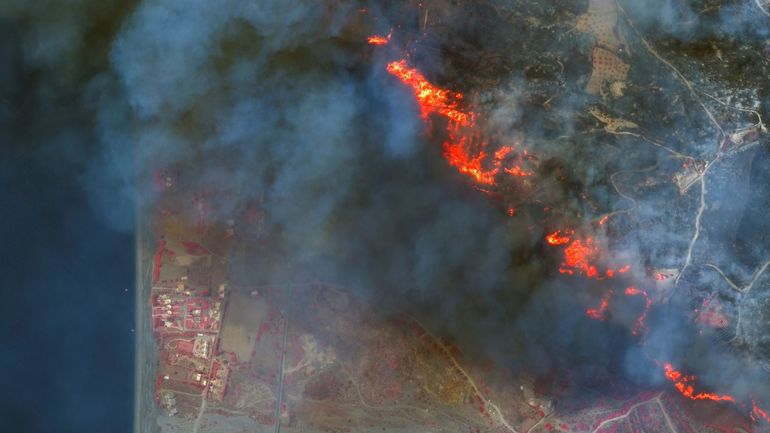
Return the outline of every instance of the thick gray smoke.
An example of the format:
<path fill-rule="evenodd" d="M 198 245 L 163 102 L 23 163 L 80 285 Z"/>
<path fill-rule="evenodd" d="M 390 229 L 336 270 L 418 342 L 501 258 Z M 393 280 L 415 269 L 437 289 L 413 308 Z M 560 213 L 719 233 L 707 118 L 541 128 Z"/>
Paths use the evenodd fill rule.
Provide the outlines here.
<path fill-rule="evenodd" d="M 636 299 L 620 300 L 611 323 L 585 320 L 585 305 L 595 305 L 608 284 L 560 277 L 556 271 L 560 257 L 543 245 L 544 228 L 532 213 L 510 219 L 442 160 L 439 142 L 426 132 L 411 94 L 383 71 L 392 47 L 374 51 L 363 42 L 369 31 L 387 29 L 391 10 L 373 2 L 339 1 L 145 0 L 137 3 L 76 1 L 63 7 L 54 2 L 3 3 L 0 12 L 32 24 L 21 30 L 23 57 L 50 80 L 29 97 L 55 101 L 57 87 L 77 88 L 89 119 L 75 128 L 98 136 L 98 148 L 70 149 L 64 136 L 54 154 L 88 160 L 82 179 L 96 207 L 119 226 L 134 216 L 130 207 L 134 175 L 146 180 L 153 169 L 204 163 L 203 172 L 187 174 L 187 180 L 215 191 L 233 191 L 217 201 L 216 216 L 225 220 L 250 200 L 263 200 L 270 223 L 285 234 L 285 249 L 303 278 L 331 281 L 354 289 L 366 300 L 388 312 L 407 310 L 447 335 L 513 369 L 541 373 L 563 368 L 585 373 L 586 381 L 616 371 L 645 386 L 663 384 L 661 370 L 647 359 L 629 332 L 642 305 Z M 572 132 L 595 119 L 570 114 L 597 102 L 578 94 L 589 56 L 581 39 L 550 41 L 545 31 L 519 34 L 529 57 L 541 46 L 563 44 L 574 51 L 575 62 L 553 72 L 527 71 L 521 58 L 512 58 L 491 96 L 488 108 L 496 134 L 524 134 L 527 147 L 545 160 L 538 175 L 542 193 L 569 215 L 557 228 L 587 224 L 591 216 L 583 193 L 595 198 L 599 207 L 616 210 L 632 206 L 607 181 L 608 173 L 625 172 L 617 179 L 642 179 L 638 167 L 680 164 L 665 159 L 666 154 L 628 151 L 621 139 L 606 143 Z M 750 371 L 748 363 L 698 334 L 679 308 L 651 310 L 646 350 L 657 358 L 682 361 L 713 388 L 759 399 L 768 386 L 767 373 Z M 617 261 L 632 264 L 637 271 L 616 284 L 638 284 L 647 266 L 678 267 L 692 236 L 659 221 L 694 217 L 675 215 L 648 196 L 672 194 L 675 187 L 670 184 L 635 196 L 638 221 L 614 229 L 621 233 Z M 472 27 L 426 38 L 435 50 L 418 48 L 415 59 L 430 75 L 473 88 L 475 55 L 511 37 L 490 32 L 484 37 Z M 714 132 L 702 116 L 691 114 L 696 102 L 687 100 L 680 117 L 661 121 L 660 130 L 685 131 L 668 138 L 680 151 L 712 149 Z M 655 17 L 628 5 L 640 28 L 665 27 L 685 14 L 690 22 L 674 37 L 686 41 L 703 35 L 693 8 L 675 9 L 670 1 Z M 544 119 L 528 108 L 527 92 L 542 90 L 551 72 L 562 81 Z M 734 272 L 745 282 L 769 248 L 753 244 L 744 268 Z M 681 284 L 724 285 L 718 274 L 697 268 Z M 705 233 L 696 255 L 725 240 L 715 229 Z M 557 6 L 544 0 L 532 7 L 542 13 L 542 26 Z M 407 23 L 396 38 L 416 38 L 419 24 Z M 734 251 L 722 251 L 717 265 L 736 262 Z M 618 100 L 619 108 L 629 108 L 633 94 L 648 89 L 628 89 L 628 98 Z M 480 16 L 500 17 L 482 6 L 467 6 Z M 752 245 L 739 226 L 729 238 Z M 655 105 L 638 109 L 659 110 L 671 102 L 660 96 Z M 577 1 L 560 13 L 577 13 L 586 6 Z M 733 190 L 707 186 L 728 201 Z M 752 31 L 731 34 L 755 37 L 762 27 L 752 24 Z M 697 190 L 689 199 L 691 210 L 697 207 Z M 750 21 L 731 13 L 729 23 Z M 683 289 L 673 298 L 685 305 Z M 641 125 L 654 135 L 660 132 L 652 125 Z M 642 53 L 642 46 L 632 46 L 632 53 Z M 463 51 L 448 60 L 440 56 Z"/>
<path fill-rule="evenodd" d="M 114 43 L 112 62 L 136 118 L 135 132 L 141 160 L 173 164 L 195 155 L 209 164 L 204 172 L 196 174 L 200 183 L 216 190 L 241 189 L 248 200 L 264 195 L 269 219 L 284 229 L 290 253 L 309 277 L 341 281 L 356 287 L 418 292 L 418 299 L 431 300 L 443 286 L 476 287 L 481 293 L 503 283 L 508 265 L 508 238 L 500 217 L 480 198 L 447 184 L 450 170 L 444 167 L 436 149 L 420 136 L 422 126 L 407 92 L 390 85 L 379 62 L 361 67 L 362 44 L 357 53 L 344 45 L 359 10 L 354 3 L 277 2 L 247 6 L 238 0 L 226 5 L 203 2 L 193 7 L 189 2 L 140 4 Z M 235 212 L 239 203 L 222 203 L 221 215 Z"/>

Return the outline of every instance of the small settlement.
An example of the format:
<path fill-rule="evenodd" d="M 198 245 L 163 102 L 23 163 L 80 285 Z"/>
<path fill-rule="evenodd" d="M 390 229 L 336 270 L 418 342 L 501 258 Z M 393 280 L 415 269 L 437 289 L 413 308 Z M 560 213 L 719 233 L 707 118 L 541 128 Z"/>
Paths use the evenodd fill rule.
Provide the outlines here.
<path fill-rule="evenodd" d="M 226 390 L 230 359 L 227 355 L 218 353 L 217 349 L 225 303 L 226 282 L 211 282 L 212 256 L 206 248 L 195 242 L 160 239 L 158 243 L 153 265 L 153 282 L 151 300 L 153 333 L 159 345 L 160 353 L 156 390 L 156 398 L 161 406 L 173 416 L 176 412 L 176 399 L 180 396 L 221 401 Z"/>

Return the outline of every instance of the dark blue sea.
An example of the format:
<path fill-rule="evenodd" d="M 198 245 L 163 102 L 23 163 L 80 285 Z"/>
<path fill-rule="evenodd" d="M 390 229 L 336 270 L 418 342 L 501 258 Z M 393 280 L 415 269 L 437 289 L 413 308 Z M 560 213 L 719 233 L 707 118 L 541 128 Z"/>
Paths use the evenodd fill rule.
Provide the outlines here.
<path fill-rule="evenodd" d="M 17 33 L 9 23 L 0 20 L 0 292 L 0 433 L 121 433 L 132 431 L 134 343 L 134 245 L 130 217 L 118 223 L 93 202 L 93 177 L 86 176 L 100 152 L 77 88 L 70 92 L 66 82 L 53 89 L 54 95 L 44 94 L 46 85 L 38 71 L 26 64 Z"/>

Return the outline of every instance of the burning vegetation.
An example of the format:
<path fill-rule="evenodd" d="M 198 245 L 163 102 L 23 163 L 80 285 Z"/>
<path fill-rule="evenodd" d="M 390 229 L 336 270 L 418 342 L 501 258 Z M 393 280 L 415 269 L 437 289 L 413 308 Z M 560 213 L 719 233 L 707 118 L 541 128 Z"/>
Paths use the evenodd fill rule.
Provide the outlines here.
<path fill-rule="evenodd" d="M 388 62 L 386 70 L 412 91 L 420 110 L 420 117 L 427 122 L 432 122 L 433 116 L 442 119 L 447 139 L 442 144 L 444 157 L 449 164 L 481 186 L 476 189 L 493 196 L 485 187 L 498 188 L 503 175 L 515 177 L 535 177 L 537 173 L 523 168 L 521 158 L 513 158 L 519 151 L 514 145 L 503 145 L 492 151 L 488 137 L 484 136 L 481 115 L 472 109 L 464 94 L 434 85 L 416 68 L 409 65 L 406 59 Z M 558 269 L 559 273 L 569 276 L 581 276 L 589 279 L 602 280 L 612 279 L 628 272 L 632 268 L 629 263 L 616 268 L 600 268 L 600 263 L 606 258 L 607 252 L 600 249 L 592 236 L 579 237 L 574 229 L 559 229 L 545 236 L 546 245 L 561 249 L 563 260 Z M 670 362 L 658 360 L 647 354 L 658 366 L 662 366 L 662 373 L 678 392 L 687 399 L 741 404 L 731 395 L 700 391 L 697 387 L 697 376 L 685 374 L 675 369 Z M 627 297 L 638 297 L 643 299 L 644 305 L 631 327 L 631 335 L 640 338 L 640 343 L 644 349 L 648 314 L 653 306 L 653 300 L 648 292 L 630 285 L 621 292 Z M 585 309 L 586 317 L 597 320 L 605 320 L 615 292 L 609 288 L 601 298 L 598 307 Z M 749 415 L 752 420 L 770 420 L 765 410 L 752 401 Z M 386 45 L 391 41 L 392 32 L 387 37 L 375 36 L 368 37 L 368 43 L 374 45 Z M 600 91 L 595 79 L 601 72 L 595 70 L 589 86 L 594 94 Z M 598 226 L 605 229 L 610 215 L 605 213 L 598 220 Z M 629 68 L 613 55 L 616 63 L 621 63 L 624 79 Z M 508 217 L 514 217 L 517 211 L 511 205 L 506 211 Z M 655 280 L 661 281 L 665 279 L 662 273 L 655 273 Z"/>
<path fill-rule="evenodd" d="M 736 400 L 731 396 L 705 392 L 696 392 L 694 384 L 697 378 L 693 375 L 684 375 L 679 371 L 674 369 L 670 363 L 665 363 L 664 366 L 665 374 L 666 378 L 672 382 L 677 390 L 684 396 L 692 400 L 703 400 L 720 401 L 733 402 Z"/>
<path fill-rule="evenodd" d="M 480 184 L 493 185 L 497 176 L 502 173 L 512 176 L 524 177 L 533 175 L 533 173 L 515 165 L 510 157 L 515 149 L 511 146 L 503 146 L 489 154 L 489 143 L 481 134 L 477 125 L 478 113 L 463 110 L 461 104 L 464 98 L 463 94 L 443 89 L 430 83 L 419 70 L 408 66 L 405 59 L 388 63 L 386 70 L 411 89 L 419 106 L 422 118 L 427 121 L 432 113 L 445 118 L 448 140 L 443 143 L 443 152 L 445 159 L 461 173 L 471 177 Z M 371 36 L 368 43 L 378 45 L 380 38 L 373 42 Z"/>
<path fill-rule="evenodd" d="M 0 103 L 1 133 L 21 148 L 22 164 L 7 164 L 12 179 L 30 163 L 44 162 L 42 183 L 57 178 L 61 162 L 73 167 L 86 197 L 67 196 L 130 232 L 136 199 L 137 261 L 137 343 L 137 431 L 259 431 L 515 433 L 716 432 L 767 430 L 770 381 L 770 150 L 768 140 L 770 54 L 766 0 L 524 0 L 267 0 L 10 1 L 0 2 L 4 43 Z M 693 415 L 700 410 L 743 415 L 736 428 L 707 427 Z M 63 221 L 69 231 L 94 227 L 89 218 Z M 153 393 L 165 415 L 156 421 Z M 78 235 L 51 240 L 68 245 Z"/>

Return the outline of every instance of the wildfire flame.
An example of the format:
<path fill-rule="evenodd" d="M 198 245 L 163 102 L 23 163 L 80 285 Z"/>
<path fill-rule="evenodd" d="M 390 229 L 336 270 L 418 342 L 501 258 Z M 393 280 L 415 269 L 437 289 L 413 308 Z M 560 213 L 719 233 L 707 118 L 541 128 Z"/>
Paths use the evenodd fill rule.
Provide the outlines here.
<path fill-rule="evenodd" d="M 638 335 L 644 330 L 646 317 L 652 304 L 652 301 L 647 293 L 634 287 L 627 287 L 624 293 L 628 296 L 643 296 L 645 299 L 645 309 L 637 319 L 633 329 L 632 330 L 632 335 Z"/>
<path fill-rule="evenodd" d="M 761 408 L 752 400 L 752 411 L 750 415 L 753 421 L 763 420 L 769 422 L 770 422 L 770 415 L 766 411 Z"/>
<path fill-rule="evenodd" d="M 605 272 L 606 276 L 610 278 L 614 277 L 616 272 L 617 273 L 624 273 L 630 270 L 630 264 L 629 266 L 628 264 L 624 266 L 615 270 L 611 269 L 607 269 Z"/>
<path fill-rule="evenodd" d="M 476 113 L 461 110 L 460 103 L 464 97 L 461 93 L 443 89 L 430 83 L 419 70 L 409 67 L 404 59 L 387 64 L 387 71 L 411 88 L 420 107 L 421 117 L 426 120 L 430 114 L 438 114 L 448 120 L 447 129 L 448 139 L 443 145 L 443 155 L 450 165 L 455 166 L 461 173 L 471 176 L 480 184 L 493 185 L 496 177 L 501 171 L 512 176 L 521 177 L 530 176 L 534 173 L 517 166 L 504 167 L 506 160 L 514 150 L 512 146 L 504 146 L 494 152 L 490 162 L 486 148 L 488 144 L 475 130 Z"/>
<path fill-rule="evenodd" d="M 494 179 L 497 174 L 497 170 L 492 170 L 486 171 L 483 167 L 483 162 L 486 157 L 486 152 L 482 151 L 474 155 L 466 151 L 466 147 L 468 147 L 468 142 L 467 137 L 462 136 L 458 137 L 454 134 L 450 132 L 450 140 L 443 144 L 444 154 L 445 159 L 453 166 L 457 168 L 461 173 L 472 176 L 477 182 L 490 185 L 494 183 Z"/>
<path fill-rule="evenodd" d="M 391 38 L 392 34 L 388 34 L 387 36 L 381 36 L 375 35 L 368 37 L 367 41 L 369 44 L 376 45 L 385 45 L 389 43 Z"/>
<path fill-rule="evenodd" d="M 630 264 L 617 269 L 606 269 L 603 276 L 592 262 L 596 259 L 599 254 L 598 247 L 595 246 L 592 238 L 588 237 L 584 239 L 573 239 L 574 230 L 569 229 L 565 230 L 558 230 L 545 236 L 546 242 L 552 246 L 567 245 L 564 249 L 564 260 L 559 269 L 560 274 L 574 275 L 576 272 L 590 278 L 600 279 L 613 277 L 618 273 L 626 273 L 630 268 Z"/>
<path fill-rule="evenodd" d="M 419 70 L 409 67 L 405 59 L 387 64 L 387 71 L 411 89 L 420 108 L 420 116 L 427 121 L 430 115 L 439 115 L 447 120 L 446 130 L 448 139 L 443 145 L 443 154 L 446 160 L 460 172 L 471 177 L 479 184 L 494 185 L 498 175 L 502 173 L 517 177 L 531 176 L 535 174 L 514 164 L 511 155 L 516 153 L 512 146 L 504 146 L 490 154 L 487 150 L 488 143 L 476 130 L 477 113 L 462 110 L 463 94 L 445 89 L 430 83 Z M 574 237 L 574 230 L 555 230 L 546 236 L 546 242 L 552 246 L 563 246 L 564 260 L 559 269 L 559 273 L 571 275 L 577 273 L 595 279 L 612 278 L 631 269 L 629 264 L 617 269 L 606 269 L 602 275 L 593 263 L 601 253 L 590 236 L 583 239 Z M 668 363 L 664 363 L 664 375 L 683 396 L 693 400 L 702 400 L 735 402 L 735 398 L 730 395 L 695 391 L 696 376 L 683 374 Z M 623 293 L 627 296 L 642 296 L 645 300 L 645 307 L 632 328 L 632 333 L 637 336 L 644 331 L 646 318 L 653 302 L 647 292 L 628 286 Z M 598 308 L 590 308 L 585 311 L 588 317 L 603 321 L 614 292 L 610 289 L 603 297 Z M 751 420 L 757 421 L 761 419 L 770 422 L 770 416 L 752 400 Z M 368 38 L 368 43 L 374 45 L 386 45 L 391 41 L 392 32 L 385 37 L 374 35 Z M 604 226 L 609 218 L 607 214 L 598 221 L 598 226 Z M 658 281 L 668 279 L 666 275 L 659 273 L 653 276 Z M 512 217 L 517 210 L 509 206 L 506 213 Z M 491 191 L 479 189 L 489 195 L 495 195 Z"/>
<path fill-rule="evenodd" d="M 595 309 L 587 309 L 586 314 L 591 318 L 598 320 L 603 320 L 606 309 L 609 307 L 609 302 L 612 297 L 614 293 L 611 289 L 604 296 L 601 301 L 599 308 Z"/>
<path fill-rule="evenodd" d="M 560 245 L 569 243 L 571 239 L 570 239 L 569 235 L 575 232 L 566 229 L 563 235 L 561 230 L 558 230 L 546 236 L 546 240 L 548 244 L 553 245 Z"/>
<path fill-rule="evenodd" d="M 419 70 L 408 67 L 405 60 L 391 62 L 387 66 L 387 71 L 398 78 L 404 84 L 411 87 L 421 109 L 421 117 L 426 118 L 430 114 L 435 112 L 455 122 L 461 126 L 471 126 L 473 121 L 473 113 L 466 113 L 460 110 L 458 101 L 463 100 L 463 94 L 456 92 L 451 92 L 434 85 L 427 80 Z"/>
<path fill-rule="evenodd" d="M 690 385 L 698 379 L 693 375 L 684 375 L 679 371 L 674 369 L 670 363 L 666 363 L 664 366 L 665 374 L 666 378 L 672 382 L 677 390 L 684 396 L 693 400 L 702 400 L 723 401 L 734 402 L 735 400 L 731 395 L 721 395 L 714 393 L 708 393 L 702 392 L 696 393 L 693 385 Z"/>
<path fill-rule="evenodd" d="M 594 245 L 592 238 L 588 237 L 584 242 L 579 239 L 575 240 L 564 249 L 564 262 L 559 270 L 560 273 L 571 275 L 577 270 L 579 272 L 590 278 L 598 276 L 598 271 L 596 267 L 590 263 L 590 260 L 595 257 L 598 251 Z"/>
<path fill-rule="evenodd" d="M 643 296 L 645 299 L 645 307 L 642 313 L 638 317 L 632 330 L 632 335 L 639 335 L 645 328 L 645 323 L 647 315 L 652 304 L 652 301 L 647 293 L 634 287 L 627 287 L 623 293 L 627 296 Z M 610 301 L 614 294 L 613 290 L 609 290 L 603 297 L 598 308 L 591 308 L 586 310 L 586 315 L 592 319 L 603 320 L 606 311 L 609 306 Z"/>

